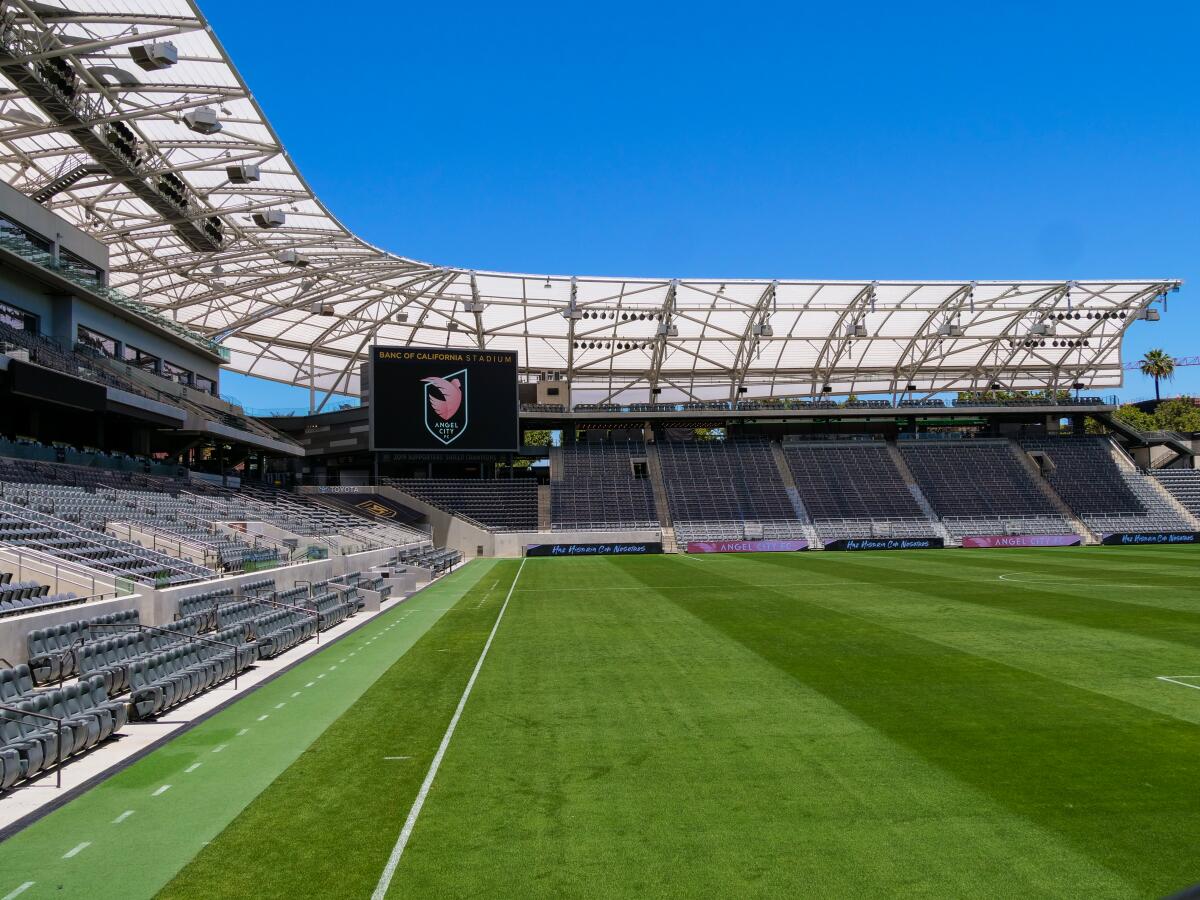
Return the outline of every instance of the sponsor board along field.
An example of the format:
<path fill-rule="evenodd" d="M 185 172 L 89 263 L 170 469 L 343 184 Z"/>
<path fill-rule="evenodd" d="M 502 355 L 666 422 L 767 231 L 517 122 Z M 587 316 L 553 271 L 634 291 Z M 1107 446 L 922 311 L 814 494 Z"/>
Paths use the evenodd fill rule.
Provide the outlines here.
<path fill-rule="evenodd" d="M 718 554 L 475 561 L 380 616 L 0 844 L 0 897 L 686 897 L 1157 897 L 1200 883 L 1200 802 L 1200 557 L 1192 546 L 901 552 Z"/>

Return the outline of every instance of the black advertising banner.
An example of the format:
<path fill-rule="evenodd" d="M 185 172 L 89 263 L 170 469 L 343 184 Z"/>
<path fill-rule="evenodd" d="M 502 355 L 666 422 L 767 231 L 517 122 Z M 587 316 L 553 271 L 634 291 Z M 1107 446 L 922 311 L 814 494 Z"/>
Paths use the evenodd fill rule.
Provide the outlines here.
<path fill-rule="evenodd" d="M 826 550 L 849 551 L 938 549 L 944 547 L 944 542 L 942 538 L 930 537 L 928 538 L 874 538 L 844 539 L 827 542 L 824 546 Z"/>
<path fill-rule="evenodd" d="M 1150 545 L 1173 544 L 1193 544 L 1200 543 L 1200 533 L 1194 532 L 1155 532 L 1153 533 L 1107 533 L 1102 536 L 1101 543 L 1105 545 Z"/>
<path fill-rule="evenodd" d="M 607 555 L 635 555 L 658 554 L 663 552 L 661 542 L 612 542 L 608 543 L 562 544 L 527 544 L 525 555 L 532 557 Z"/>
<path fill-rule="evenodd" d="M 372 348 L 370 379 L 370 450 L 435 452 L 444 451 L 473 451 L 506 452 L 517 450 L 519 441 L 517 383 L 517 353 L 504 351 L 376 346 Z"/>

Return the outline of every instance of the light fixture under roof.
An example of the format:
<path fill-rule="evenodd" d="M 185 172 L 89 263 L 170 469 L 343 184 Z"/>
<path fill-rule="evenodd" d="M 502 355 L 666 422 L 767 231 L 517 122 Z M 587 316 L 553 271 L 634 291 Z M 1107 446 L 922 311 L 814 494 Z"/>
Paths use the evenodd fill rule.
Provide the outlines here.
<path fill-rule="evenodd" d="M 217 133 L 223 128 L 216 111 L 208 107 L 202 107 L 189 110 L 183 114 L 183 120 L 189 129 L 203 135 L 209 135 Z"/>
<path fill-rule="evenodd" d="M 260 181 L 260 167 L 256 164 L 243 163 L 241 164 L 231 165 L 226 167 L 226 171 L 227 177 L 232 184 L 244 184 Z"/>
<path fill-rule="evenodd" d="M 261 210 L 253 213 L 252 218 L 253 222 L 260 227 L 265 228 L 276 228 L 285 224 L 286 220 L 286 213 L 281 210 L 270 209 L 272 210 Z"/>
<path fill-rule="evenodd" d="M 277 254 L 277 258 L 280 263 L 298 268 L 303 268 L 310 265 L 310 260 L 294 249 L 286 249 L 281 251 Z"/>
<path fill-rule="evenodd" d="M 154 42 L 130 47 L 129 53 L 131 58 L 138 66 L 147 71 L 153 71 L 168 68 L 176 64 L 178 60 L 178 51 L 174 44 L 168 40 L 161 42 Z"/>

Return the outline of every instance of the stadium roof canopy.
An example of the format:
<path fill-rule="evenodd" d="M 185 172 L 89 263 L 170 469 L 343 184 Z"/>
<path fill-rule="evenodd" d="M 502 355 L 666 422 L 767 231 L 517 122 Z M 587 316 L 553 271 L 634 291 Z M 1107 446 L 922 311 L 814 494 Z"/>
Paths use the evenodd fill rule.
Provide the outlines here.
<path fill-rule="evenodd" d="M 316 198 L 197 8 L 184 0 L 6 0 L 0 33 L 0 177 L 109 245 L 113 286 L 229 348 L 233 370 L 325 391 L 357 392 L 359 367 L 372 343 L 519 350 L 523 371 L 563 373 L 579 394 L 635 400 L 657 386 L 666 398 L 811 394 L 919 391 L 1118 385 L 1121 378 L 1120 339 L 1133 318 L 1178 284 L 1169 280 L 931 282 L 608 278 L 481 272 L 398 257 L 357 238 Z"/>

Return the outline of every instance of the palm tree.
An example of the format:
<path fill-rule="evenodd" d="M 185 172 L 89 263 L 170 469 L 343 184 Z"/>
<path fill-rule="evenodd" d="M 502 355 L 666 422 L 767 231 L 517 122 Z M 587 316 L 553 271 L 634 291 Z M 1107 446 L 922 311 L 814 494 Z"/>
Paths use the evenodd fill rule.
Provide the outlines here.
<path fill-rule="evenodd" d="M 1155 383 L 1156 401 L 1160 401 L 1160 392 L 1159 387 L 1160 379 L 1171 380 L 1174 374 L 1175 362 L 1166 352 L 1160 349 L 1153 349 L 1148 351 L 1139 363 L 1140 371 L 1145 375 L 1153 378 Z"/>

